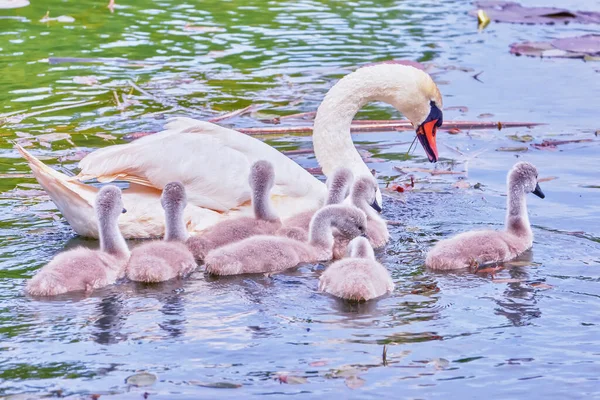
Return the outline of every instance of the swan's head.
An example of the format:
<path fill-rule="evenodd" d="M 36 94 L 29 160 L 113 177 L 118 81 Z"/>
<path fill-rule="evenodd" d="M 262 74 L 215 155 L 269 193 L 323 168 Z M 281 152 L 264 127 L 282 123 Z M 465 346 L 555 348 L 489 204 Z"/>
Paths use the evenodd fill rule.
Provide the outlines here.
<path fill-rule="evenodd" d="M 334 213 L 331 224 L 334 227 L 346 238 L 353 238 L 366 235 L 367 220 L 366 215 L 362 210 L 352 206 L 328 206 L 333 208 Z"/>
<path fill-rule="evenodd" d="M 108 218 L 115 221 L 121 213 L 125 213 L 126 211 L 123 205 L 121 191 L 117 186 L 111 185 L 103 186 L 98 193 L 95 200 L 95 205 L 96 211 L 101 218 Z"/>
<path fill-rule="evenodd" d="M 361 236 L 353 239 L 349 244 L 347 250 L 347 256 L 353 258 L 361 258 L 375 260 L 374 251 L 368 239 Z"/>
<path fill-rule="evenodd" d="M 273 165 L 269 161 L 263 160 L 259 160 L 254 163 L 251 167 L 251 171 L 249 177 L 249 184 L 251 188 L 255 191 L 263 191 L 265 192 L 269 190 L 273 187 L 275 179 L 275 175 Z"/>
<path fill-rule="evenodd" d="M 425 151 L 430 162 L 437 162 L 438 158 L 436 139 L 437 129 L 443 124 L 442 101 L 441 93 L 429 74 L 414 66 L 416 63 L 392 60 L 365 66 L 360 69 L 370 69 L 369 74 L 376 80 L 383 81 L 375 88 L 379 93 L 371 96 L 387 102 L 392 105 L 411 121 L 416 130 L 417 136 Z"/>
<path fill-rule="evenodd" d="M 379 188 L 377 182 L 374 177 L 366 176 L 362 176 L 357 178 L 352 189 L 352 200 L 354 205 L 360 207 L 365 204 L 371 207 L 378 212 L 382 212 L 382 204 L 380 203 Z"/>
<path fill-rule="evenodd" d="M 510 191 L 522 193 L 532 193 L 543 199 L 545 196 L 538 183 L 538 173 L 536 168 L 533 164 L 526 162 L 517 162 L 509 172 L 508 177 L 508 186 Z"/>
<path fill-rule="evenodd" d="M 187 198 L 185 188 L 183 184 L 179 182 L 170 182 L 165 185 L 161 197 L 161 204 L 164 210 L 172 212 L 183 212 L 187 204 Z"/>

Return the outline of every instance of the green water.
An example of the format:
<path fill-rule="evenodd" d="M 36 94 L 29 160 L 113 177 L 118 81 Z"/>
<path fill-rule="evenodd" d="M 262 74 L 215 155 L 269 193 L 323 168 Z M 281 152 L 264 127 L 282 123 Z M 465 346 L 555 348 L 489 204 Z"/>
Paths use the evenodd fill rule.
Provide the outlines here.
<path fill-rule="evenodd" d="M 600 197 L 597 167 L 597 99 L 600 94 L 599 63 L 576 60 L 517 58 L 508 53 L 509 43 L 595 32 L 594 26 L 528 26 L 493 24 L 479 33 L 467 2 L 401 1 L 208 1 L 202 2 L 118 1 L 113 14 L 100 2 L 50 1 L 16 9 L 0 9 L 0 348 L 0 395 L 32 393 L 82 396 L 96 392 L 106 397 L 139 399 L 146 390 L 152 398 L 197 398 L 299 395 L 310 399 L 333 395 L 368 399 L 399 392 L 412 399 L 485 395 L 491 398 L 597 396 L 598 346 L 598 293 L 600 253 Z M 391 272 L 398 289 L 389 297 L 356 308 L 315 292 L 320 266 L 308 266 L 272 278 L 254 277 L 208 280 L 201 274 L 153 288 L 124 283 L 86 297 L 69 296 L 45 302 L 23 296 L 24 281 L 62 249 L 78 245 L 97 246 L 97 242 L 76 237 L 30 174 L 30 169 L 12 148 L 16 140 L 47 163 L 68 173 L 77 172 L 77 162 L 87 151 L 123 141 L 122 134 L 159 131 L 169 116 L 185 115 L 205 119 L 254 104 L 261 110 L 223 122 L 230 127 L 257 127 L 272 116 L 314 111 L 333 82 L 362 63 L 404 58 L 425 63 L 444 95 L 444 120 L 523 121 L 546 123 L 538 127 L 437 134 L 441 158 L 436 168 L 467 172 L 459 175 L 433 175 L 414 171 L 415 189 L 402 195 L 385 192 L 385 216 L 400 223 L 391 228 L 392 240 L 377 256 Z M 503 224 L 505 172 L 518 160 L 532 161 L 549 181 L 542 183 L 546 200 L 528 200 L 536 240 L 521 262 L 494 274 L 431 274 L 422 267 L 425 251 L 438 239 L 469 229 Z M 410 179 L 393 167 L 432 168 L 420 147 L 407 155 L 413 132 L 355 134 L 355 141 L 383 183 L 406 183 Z M 311 149 L 310 136 L 270 137 L 268 142 L 282 150 Z M 159 376 L 151 388 L 129 388 L 123 380 L 141 369 Z M 367 106 L 357 118 L 401 118 L 394 109 L 379 103 Z M 540 150 L 530 146 L 548 139 L 589 141 Z M 201 387 L 199 383 L 229 382 L 242 387 L 229 390 Z M 307 382 L 298 385 L 280 384 L 279 375 L 303 376 Z M 305 167 L 318 166 L 310 153 L 292 156 Z M 74 22 L 39 22 L 48 10 L 50 18 L 68 15 Z M 598 5 L 567 1 L 552 5 L 599 9 Z M 353 392 L 348 376 L 364 378 L 364 385 Z M 383 343 L 388 345 L 388 365 L 381 361 Z M 526 147 L 524 152 L 496 151 L 508 147 Z M 286 121 L 287 125 L 307 124 L 303 121 Z M 131 87 L 132 81 L 148 94 Z M 527 134 L 532 142 L 519 142 Z"/>

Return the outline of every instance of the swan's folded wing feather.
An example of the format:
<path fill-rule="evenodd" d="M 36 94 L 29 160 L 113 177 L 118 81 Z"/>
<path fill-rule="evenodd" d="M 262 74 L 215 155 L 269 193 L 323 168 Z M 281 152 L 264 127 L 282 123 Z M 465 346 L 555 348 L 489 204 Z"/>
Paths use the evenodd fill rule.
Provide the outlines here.
<path fill-rule="evenodd" d="M 256 161 L 262 159 L 272 162 L 276 172 L 274 194 L 292 197 L 317 196 L 322 194 L 324 186 L 301 167 L 281 153 L 265 143 L 236 131 L 210 123 L 186 118 L 178 118 L 168 123 L 165 131 L 139 139 L 129 144 L 112 146 L 98 150 L 85 157 L 80 163 L 81 176 L 103 179 L 114 177 L 161 189 L 169 182 L 177 180 L 185 184 L 190 204 L 219 211 L 226 211 L 250 200 L 250 192 L 248 178 L 251 164 Z"/>

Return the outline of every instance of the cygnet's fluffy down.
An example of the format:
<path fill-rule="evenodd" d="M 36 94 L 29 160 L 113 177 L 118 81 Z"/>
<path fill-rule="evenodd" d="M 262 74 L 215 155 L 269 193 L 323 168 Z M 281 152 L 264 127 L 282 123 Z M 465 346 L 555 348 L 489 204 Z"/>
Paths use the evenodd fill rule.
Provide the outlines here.
<path fill-rule="evenodd" d="M 376 261 L 372 248 L 368 240 L 363 237 L 357 237 L 351 241 L 348 247 L 348 257 L 333 263 L 324 271 L 319 280 L 319 290 L 346 300 L 359 301 L 367 301 L 384 295 L 394 290 L 394 284 L 389 273 L 384 266 Z"/>
<path fill-rule="evenodd" d="M 325 205 L 341 204 L 347 196 L 353 179 L 353 175 L 349 168 L 339 167 L 334 172 L 326 182 L 328 189 L 328 196 Z M 283 221 L 283 226 L 277 231 L 277 235 L 282 236 L 286 236 L 297 240 L 308 241 L 310 222 L 317 209 L 302 212 L 291 217 Z"/>
<path fill-rule="evenodd" d="M 336 228 L 342 234 L 352 238 L 365 233 L 366 229 L 366 216 L 362 211 L 354 207 L 337 205 L 331 205 L 323 208 L 314 215 L 310 227 L 310 235 L 308 243 L 298 241 L 287 237 L 271 236 L 255 236 L 233 244 L 211 251 L 206 258 L 206 271 L 211 274 L 220 275 L 231 275 L 251 273 L 266 273 L 279 272 L 296 266 L 301 263 L 324 261 L 330 260 L 332 256 L 333 238 L 332 228 Z"/>
<path fill-rule="evenodd" d="M 504 231 L 496 231 L 490 230 L 466 232 L 449 239 L 443 240 L 436 244 L 427 255 L 425 263 L 428 268 L 439 270 L 451 270 L 462 269 L 482 264 L 509 261 L 531 247 L 533 242 L 533 233 L 531 229 L 527 212 L 526 199 L 526 193 L 532 193 L 542 198 L 545 197 L 538 184 L 538 173 L 535 167 L 527 162 L 519 162 L 509 171 L 507 179 L 508 190 L 506 227 Z"/>
<path fill-rule="evenodd" d="M 361 176 L 355 181 L 350 194 L 351 204 L 365 212 L 367 216 L 367 236 L 372 247 L 375 248 L 380 248 L 386 245 L 389 240 L 389 233 L 386 221 L 380 216 L 381 206 L 376 201 L 378 188 L 377 182 L 373 176 Z M 344 257 L 347 251 L 349 240 L 335 235 L 335 244 L 333 254 L 333 259 L 340 259 Z"/>
<path fill-rule="evenodd" d="M 98 192 L 95 202 L 95 207 L 99 226 L 100 240 L 100 250 L 93 250 L 81 247 L 58 254 L 50 263 L 46 265 L 27 283 L 26 292 L 34 296 L 52 296 L 69 292 L 80 291 L 90 292 L 114 283 L 123 276 L 125 266 L 130 254 L 127 246 L 118 228 L 118 218 L 121 213 L 125 212 L 121 198 L 121 192 L 118 187 L 110 185 L 104 187 Z"/>
<path fill-rule="evenodd" d="M 133 281 L 149 283 L 163 282 L 171 279 L 184 277 L 194 271 L 197 266 L 193 255 L 184 243 L 188 236 L 183 217 L 184 210 L 187 204 L 187 199 L 184 186 L 178 182 L 172 182 L 165 185 L 161 198 L 161 203 L 165 212 L 166 232 L 163 241 L 152 241 L 133 248 L 126 270 L 127 278 Z"/>
<path fill-rule="evenodd" d="M 252 203 L 255 217 L 241 217 L 221 222 L 196 236 L 190 237 L 187 241 L 187 246 L 198 261 L 204 260 L 207 254 L 212 250 L 231 243 L 237 242 L 255 235 L 266 235 L 275 233 L 281 226 L 281 222 L 271 204 L 270 193 L 275 181 L 275 175 L 272 163 L 262 160 L 256 162 L 252 165 L 249 180 L 250 187 L 252 191 Z"/>

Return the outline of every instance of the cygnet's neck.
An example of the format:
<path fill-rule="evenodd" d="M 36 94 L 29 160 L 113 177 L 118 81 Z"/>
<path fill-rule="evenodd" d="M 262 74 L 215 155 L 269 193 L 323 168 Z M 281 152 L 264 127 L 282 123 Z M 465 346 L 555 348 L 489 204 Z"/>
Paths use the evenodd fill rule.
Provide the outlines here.
<path fill-rule="evenodd" d="M 337 170 L 331 178 L 331 182 L 329 182 L 328 195 L 326 202 L 326 205 L 341 204 L 347 196 L 349 187 L 353 179 L 352 173 L 348 170 Z"/>
<path fill-rule="evenodd" d="M 507 209 L 506 228 L 507 232 L 532 241 L 533 234 L 531 229 L 527 211 L 526 194 L 523 188 L 523 185 L 517 182 L 513 182 L 509 181 L 509 186 L 507 202 Z"/>
<path fill-rule="evenodd" d="M 367 239 L 362 237 L 360 238 L 356 238 L 351 244 L 350 252 L 349 256 L 353 258 L 359 258 L 366 259 L 375 260 L 374 250 Z"/>
<path fill-rule="evenodd" d="M 309 230 L 309 244 L 317 248 L 322 251 L 332 251 L 333 249 L 334 239 L 332 231 L 332 219 L 336 217 L 335 209 L 326 208 L 318 211 L 313 217 L 310 223 Z"/>
<path fill-rule="evenodd" d="M 128 258 L 130 254 L 128 247 L 118 227 L 118 216 L 114 217 L 98 213 L 97 217 L 99 222 L 99 231 L 100 247 L 102 251 L 122 259 Z"/>
<path fill-rule="evenodd" d="M 338 167 L 347 167 L 352 171 L 355 177 L 372 174 L 355 148 L 350 131 L 352 121 L 357 112 L 367 103 L 373 101 L 381 101 L 392 104 L 408 118 L 414 114 L 415 107 L 414 99 L 423 97 L 411 95 L 419 89 L 413 72 L 404 66 L 377 65 L 361 68 L 341 79 L 327 94 L 318 109 L 313 128 L 313 142 L 315 155 L 325 175 L 329 176 Z M 405 96 L 398 96 L 401 92 Z"/>
<path fill-rule="evenodd" d="M 351 194 L 351 200 L 353 205 L 363 211 L 366 215 L 368 221 L 380 219 L 381 218 L 379 215 L 371 205 L 367 203 L 363 194 L 358 190 L 353 190 Z"/>
<path fill-rule="evenodd" d="M 189 234 L 186 228 L 183 212 L 184 210 L 176 207 L 172 207 L 165 210 L 165 232 L 164 241 L 171 241 L 184 242 L 189 238 Z"/>
<path fill-rule="evenodd" d="M 271 188 L 266 185 L 260 185 L 260 184 L 252 188 L 252 202 L 255 218 L 260 220 L 271 221 L 277 221 L 279 218 L 275 210 L 272 205 L 270 197 L 270 190 Z"/>

